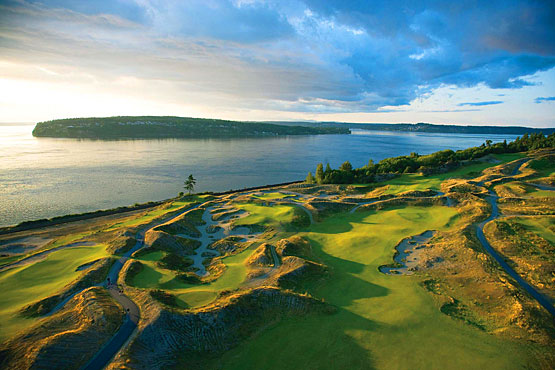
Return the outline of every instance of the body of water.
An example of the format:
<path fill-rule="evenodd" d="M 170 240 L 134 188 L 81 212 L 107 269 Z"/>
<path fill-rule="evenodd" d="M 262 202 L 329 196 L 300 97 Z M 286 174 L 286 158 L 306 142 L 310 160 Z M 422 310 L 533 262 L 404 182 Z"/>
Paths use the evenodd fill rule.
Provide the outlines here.
<path fill-rule="evenodd" d="M 197 180 L 196 191 L 220 191 L 304 179 L 308 171 L 314 172 L 318 162 L 328 163 L 335 168 L 348 159 L 356 167 L 364 166 L 370 158 L 376 162 L 387 157 L 416 153 L 427 154 L 444 149 L 456 150 L 479 145 L 489 138 L 495 142 L 515 139 L 515 135 L 474 135 L 407 133 L 354 130 L 352 135 L 328 135 L 238 139 L 181 139 L 108 141 L 48 138 L 34 138 L 31 134 L 34 125 L 13 125 L 1 124 L 0 129 L 0 226 L 11 225 L 24 221 L 108 208 L 170 198 L 183 190 L 183 182 L 191 172 Z"/>

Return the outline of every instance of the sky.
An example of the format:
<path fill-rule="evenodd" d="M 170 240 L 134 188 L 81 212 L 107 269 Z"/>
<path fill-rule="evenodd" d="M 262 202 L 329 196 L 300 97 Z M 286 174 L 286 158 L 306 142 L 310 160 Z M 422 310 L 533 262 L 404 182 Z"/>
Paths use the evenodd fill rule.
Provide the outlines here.
<path fill-rule="evenodd" d="M 125 115 L 169 115 L 247 120 L 304 120 L 362 122 L 422 122 L 479 125 L 522 125 L 536 127 L 555 127 L 555 1 L 478 0 L 440 1 L 390 0 L 386 1 L 318 0 L 106 0 L 84 1 L 54 0 L 0 0 L 0 122 L 34 122 L 59 118 Z"/>

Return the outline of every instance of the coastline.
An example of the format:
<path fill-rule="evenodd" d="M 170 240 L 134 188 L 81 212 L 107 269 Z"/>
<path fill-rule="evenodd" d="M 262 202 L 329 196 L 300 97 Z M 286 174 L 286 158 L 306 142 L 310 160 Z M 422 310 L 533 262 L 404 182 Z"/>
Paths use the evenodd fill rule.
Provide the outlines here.
<path fill-rule="evenodd" d="M 93 211 L 77 214 L 70 214 L 57 216 L 47 219 L 32 220 L 24 221 L 15 225 L 0 227 L 0 235 L 7 235 L 23 231 L 26 231 L 40 228 L 54 226 L 73 222 L 87 220 L 107 216 L 119 214 L 152 208 L 176 199 L 178 197 L 157 201 L 151 201 L 146 203 L 138 204 L 131 206 L 124 206 L 110 209 Z M 230 190 L 222 192 L 204 192 L 198 194 L 210 194 L 216 196 L 254 190 L 260 190 L 279 186 L 283 186 L 305 182 L 302 180 L 296 181 L 281 183 Z"/>

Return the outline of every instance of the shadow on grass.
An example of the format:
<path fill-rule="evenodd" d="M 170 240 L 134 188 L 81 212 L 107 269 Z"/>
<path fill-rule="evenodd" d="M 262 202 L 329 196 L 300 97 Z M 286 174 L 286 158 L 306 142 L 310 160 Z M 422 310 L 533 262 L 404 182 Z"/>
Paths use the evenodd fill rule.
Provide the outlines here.
<path fill-rule="evenodd" d="M 143 264 L 143 269 L 138 275 L 133 278 L 132 285 L 138 288 L 158 288 L 159 284 L 158 283 L 160 279 L 163 275 L 159 272 L 154 269 L 149 265 Z"/>
<path fill-rule="evenodd" d="M 326 298 L 330 303 L 340 307 L 344 307 L 350 305 L 353 301 L 366 298 L 381 297 L 385 296 L 389 293 L 389 289 L 362 279 L 354 275 L 361 274 L 367 267 L 367 265 L 333 256 L 324 252 L 320 243 L 311 239 L 311 244 L 318 257 L 321 262 L 329 267 L 331 275 L 326 283 L 313 293 Z"/>
<path fill-rule="evenodd" d="M 312 314 L 297 316 L 288 315 L 275 317 L 275 321 L 261 331 L 229 351 L 221 357 L 217 354 L 193 353 L 181 354 L 180 359 L 180 364 L 189 368 L 195 368 L 195 363 L 201 368 L 234 369 L 371 369 L 376 368 L 370 350 L 360 345 L 359 335 L 365 335 L 376 330 L 379 324 L 341 308 L 337 313 L 332 315 Z"/>
<path fill-rule="evenodd" d="M 333 224 L 333 230 L 329 230 L 328 224 L 323 225 L 322 223 L 318 223 L 311 226 L 313 227 L 307 231 L 315 233 L 336 234 L 347 233 L 353 230 L 352 224 L 358 224 L 373 225 L 377 223 L 365 221 L 363 220 L 370 215 L 376 213 L 376 210 L 369 210 L 367 211 L 360 211 L 353 213 L 339 213 L 326 217 L 326 221 L 330 218 L 335 217 L 338 221 Z"/>

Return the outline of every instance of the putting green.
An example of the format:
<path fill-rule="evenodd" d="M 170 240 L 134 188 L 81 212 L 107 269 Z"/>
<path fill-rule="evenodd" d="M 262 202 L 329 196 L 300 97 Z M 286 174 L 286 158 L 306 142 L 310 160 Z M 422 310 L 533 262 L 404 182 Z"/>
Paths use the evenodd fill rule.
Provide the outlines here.
<path fill-rule="evenodd" d="M 330 316 L 313 315 L 297 318 L 288 318 L 271 326 L 259 334 L 223 356 L 215 366 L 230 369 L 281 369 L 285 368 L 320 369 L 380 368 L 385 369 L 468 368 L 519 368 L 526 360 L 523 349 L 512 343 L 504 341 L 442 314 L 430 295 L 418 285 L 418 277 L 386 275 L 378 272 L 378 266 L 392 261 L 395 245 L 403 238 L 430 230 L 442 230 L 457 222 L 456 210 L 436 205 L 428 208 L 416 207 L 332 216 L 321 223 L 313 225 L 307 236 L 317 257 L 331 269 L 332 275 L 324 284 L 305 287 L 310 293 L 338 307 L 338 313 Z"/>
<path fill-rule="evenodd" d="M 281 205 L 265 206 L 254 204 L 237 204 L 236 207 L 246 211 L 250 214 L 249 215 L 239 219 L 234 222 L 234 225 L 257 225 L 277 227 L 282 225 L 291 223 L 293 221 L 296 214 L 303 211 L 292 205 Z"/>
<path fill-rule="evenodd" d="M 18 311 L 26 305 L 54 294 L 81 275 L 83 271 L 76 271 L 77 267 L 88 262 L 107 256 L 106 245 L 99 244 L 92 246 L 82 246 L 63 249 L 51 253 L 43 260 L 23 266 L 10 269 L 0 273 L 0 289 L 2 296 L 0 303 L 0 339 L 8 337 L 36 322 L 37 319 L 24 318 L 18 315 Z"/>
<path fill-rule="evenodd" d="M 53 241 L 54 242 L 49 243 L 42 247 L 27 253 L 19 255 L 6 257 L 0 257 L 0 266 L 13 263 L 43 251 L 50 250 L 58 247 L 76 242 L 76 241 L 92 234 L 94 232 L 91 231 L 87 232 L 70 234 L 60 237 Z"/>

